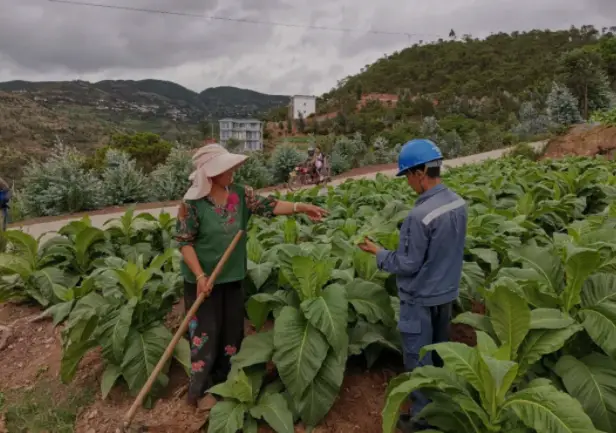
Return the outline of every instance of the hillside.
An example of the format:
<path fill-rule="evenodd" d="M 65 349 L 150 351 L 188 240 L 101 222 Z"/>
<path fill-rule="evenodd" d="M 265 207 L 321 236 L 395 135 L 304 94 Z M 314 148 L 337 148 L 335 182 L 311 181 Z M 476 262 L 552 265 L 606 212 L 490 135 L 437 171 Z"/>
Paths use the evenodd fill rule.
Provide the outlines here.
<path fill-rule="evenodd" d="M 18 170 L 29 157 L 43 158 L 58 138 L 87 152 L 108 141 L 110 134 L 117 132 L 154 132 L 169 140 L 198 143 L 203 137 L 203 119 L 213 120 L 228 117 L 255 117 L 268 110 L 288 103 L 288 97 L 280 95 L 269 95 L 249 90 L 232 87 L 215 87 L 198 93 L 172 82 L 157 80 L 106 80 L 94 83 L 83 81 L 37 82 L 13 81 L 0 83 L 0 175 L 12 179 L 18 178 Z"/>
<path fill-rule="evenodd" d="M 493 96 L 503 91 L 516 95 L 533 90 L 543 91 L 558 74 L 559 61 L 564 54 L 576 48 L 595 46 L 601 38 L 605 39 L 612 38 L 616 28 L 596 30 L 592 25 L 560 31 L 534 30 L 528 32 L 496 33 L 484 39 L 476 39 L 469 35 L 459 38 L 422 45 L 418 44 L 380 59 L 357 74 L 342 79 L 337 87 L 323 95 L 319 112 L 326 112 L 336 103 L 348 98 L 357 99 L 357 95 L 371 93 L 389 93 L 413 96 L 429 96 L 439 100 L 462 96 L 479 98 Z M 607 66 L 609 72 L 616 73 L 614 60 L 612 56 L 612 64 Z"/>
<path fill-rule="evenodd" d="M 206 89 L 199 94 L 173 82 L 149 79 L 136 81 L 130 80 L 106 80 L 94 83 L 83 81 L 37 82 L 15 81 L 0 83 L 0 91 L 16 93 L 40 103 L 49 108 L 74 105 L 87 107 L 99 111 L 102 117 L 108 112 L 119 113 L 138 117 L 144 114 L 180 120 L 197 122 L 205 118 L 217 119 L 225 117 L 248 117 L 257 115 L 266 110 L 288 103 L 288 97 L 281 95 L 269 95 L 249 90 L 226 86 Z"/>

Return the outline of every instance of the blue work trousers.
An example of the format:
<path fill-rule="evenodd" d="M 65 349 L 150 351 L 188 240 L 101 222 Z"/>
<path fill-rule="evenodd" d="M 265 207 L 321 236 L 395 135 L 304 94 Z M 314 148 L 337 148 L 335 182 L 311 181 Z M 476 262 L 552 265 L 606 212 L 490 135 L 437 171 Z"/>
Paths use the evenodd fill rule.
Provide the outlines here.
<path fill-rule="evenodd" d="M 403 358 L 406 371 L 411 371 L 417 367 L 432 365 L 442 368 L 442 359 L 434 352 L 429 352 L 420 360 L 419 353 L 424 346 L 447 341 L 449 340 L 449 330 L 452 312 L 452 303 L 429 307 L 403 301 L 401 303 L 399 329 L 401 333 L 403 350 Z M 417 391 L 411 394 L 412 405 L 410 414 L 413 418 L 430 402 L 421 392 Z"/>

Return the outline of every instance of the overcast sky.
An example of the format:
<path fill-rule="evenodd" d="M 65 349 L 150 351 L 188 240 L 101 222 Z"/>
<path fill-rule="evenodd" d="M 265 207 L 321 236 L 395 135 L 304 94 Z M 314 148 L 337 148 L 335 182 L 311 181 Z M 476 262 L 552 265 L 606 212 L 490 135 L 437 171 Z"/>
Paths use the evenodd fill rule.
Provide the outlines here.
<path fill-rule="evenodd" d="M 320 94 L 332 88 L 338 81 L 388 53 L 401 49 L 415 42 L 447 37 L 452 27 L 460 35 L 468 33 L 480 38 L 493 32 L 547 28 L 567 28 L 571 25 L 592 24 L 599 28 L 616 25 L 616 0 L 289 0 L 90 0 L 98 4 L 140 7 L 177 12 L 292 24 L 389 31 L 416 34 L 410 39 L 403 35 L 386 35 L 361 32 L 341 32 L 241 23 L 190 17 L 144 13 L 53 3 L 48 0 L 0 0 L 0 81 L 15 79 L 34 80 L 83 80 L 156 78 L 174 81 L 196 91 L 215 86 L 230 85 L 279 94 L 309 93 Z"/>

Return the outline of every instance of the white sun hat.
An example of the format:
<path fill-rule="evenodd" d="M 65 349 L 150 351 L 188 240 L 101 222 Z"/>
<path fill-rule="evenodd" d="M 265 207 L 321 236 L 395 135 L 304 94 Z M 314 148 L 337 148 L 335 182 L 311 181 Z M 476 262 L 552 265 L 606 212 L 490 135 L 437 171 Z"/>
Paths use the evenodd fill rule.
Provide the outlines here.
<path fill-rule="evenodd" d="M 194 170 L 188 178 L 193 183 L 184 196 L 184 199 L 191 200 L 197 200 L 205 197 L 211 192 L 212 183 L 211 178 L 217 176 L 242 164 L 248 157 L 244 155 L 230 153 L 221 145 L 215 143 L 209 144 L 201 148 L 192 157 Z"/>

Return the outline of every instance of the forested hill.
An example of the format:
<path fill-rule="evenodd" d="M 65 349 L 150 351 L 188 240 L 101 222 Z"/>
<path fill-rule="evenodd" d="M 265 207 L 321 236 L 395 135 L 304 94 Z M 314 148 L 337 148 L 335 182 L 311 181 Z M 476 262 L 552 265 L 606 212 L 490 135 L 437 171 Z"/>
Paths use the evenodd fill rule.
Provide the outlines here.
<path fill-rule="evenodd" d="M 418 44 L 380 59 L 357 74 L 341 80 L 338 87 L 322 96 L 325 101 L 374 92 L 416 95 L 431 95 L 442 98 L 454 96 L 482 97 L 491 96 L 500 91 L 518 94 L 529 89 L 548 88 L 558 71 L 559 62 L 563 54 L 576 48 L 585 47 L 592 49 L 612 50 L 611 65 L 606 65 L 613 81 L 616 76 L 616 54 L 615 43 L 616 27 L 597 29 L 591 25 L 562 31 L 540 30 L 494 34 L 484 39 L 477 39 L 467 34 L 460 38 L 455 36 L 453 30 L 451 39 L 423 45 Z"/>

